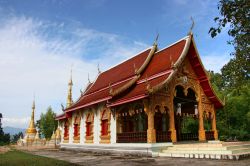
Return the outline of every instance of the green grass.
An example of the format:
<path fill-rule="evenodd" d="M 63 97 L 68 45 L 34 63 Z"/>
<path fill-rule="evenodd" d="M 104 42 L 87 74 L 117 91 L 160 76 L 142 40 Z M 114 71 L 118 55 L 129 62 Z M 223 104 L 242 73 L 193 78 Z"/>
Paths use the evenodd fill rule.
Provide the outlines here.
<path fill-rule="evenodd" d="M 54 166 L 58 165 L 63 166 L 71 166 L 76 164 L 69 163 L 65 161 L 62 161 L 45 157 L 38 156 L 23 152 L 16 150 L 12 150 L 8 152 L 3 154 L 0 154 L 0 166 Z"/>

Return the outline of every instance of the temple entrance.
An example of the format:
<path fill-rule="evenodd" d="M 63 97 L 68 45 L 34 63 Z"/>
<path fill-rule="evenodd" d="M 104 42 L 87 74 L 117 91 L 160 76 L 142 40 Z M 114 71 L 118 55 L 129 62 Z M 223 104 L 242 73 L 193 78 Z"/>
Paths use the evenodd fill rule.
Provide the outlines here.
<path fill-rule="evenodd" d="M 181 141 L 198 140 L 199 121 L 198 120 L 198 104 L 196 100 L 195 92 L 191 89 L 190 88 L 185 92 L 183 87 L 181 86 L 176 86 L 175 91 L 176 93 L 174 98 L 175 118 L 175 125 L 176 131 L 177 141 Z"/>
<path fill-rule="evenodd" d="M 143 105 L 139 104 L 132 108 L 124 107 L 123 109 L 118 112 L 117 127 L 117 143 L 146 143 L 147 141 L 147 135 L 148 121 L 146 113 L 145 114 Z"/>
<path fill-rule="evenodd" d="M 159 107 L 158 105 L 155 109 L 154 122 L 154 126 L 156 133 L 156 142 L 171 142 L 171 132 L 167 131 L 169 130 L 169 120 L 168 109 L 166 108 L 161 112 Z"/>

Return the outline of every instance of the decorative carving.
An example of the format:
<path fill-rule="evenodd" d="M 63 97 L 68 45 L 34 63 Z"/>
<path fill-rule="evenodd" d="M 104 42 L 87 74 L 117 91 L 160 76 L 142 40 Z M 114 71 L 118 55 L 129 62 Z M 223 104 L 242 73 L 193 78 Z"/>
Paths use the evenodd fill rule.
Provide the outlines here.
<path fill-rule="evenodd" d="M 93 130 L 94 120 L 94 116 L 93 112 L 89 112 L 86 117 L 86 123 L 85 121 L 86 125 L 86 130 L 85 143 L 93 143 L 93 137 L 94 139 L 93 134 Z"/>
<path fill-rule="evenodd" d="M 101 112 L 100 113 L 100 125 L 101 129 L 100 134 L 100 143 L 110 143 L 110 127 L 111 113 L 110 109 L 106 108 L 104 110 L 103 108 Z M 104 135 L 104 132 L 106 133 L 107 131 L 107 134 Z M 105 131 L 103 131 L 104 129 Z"/>

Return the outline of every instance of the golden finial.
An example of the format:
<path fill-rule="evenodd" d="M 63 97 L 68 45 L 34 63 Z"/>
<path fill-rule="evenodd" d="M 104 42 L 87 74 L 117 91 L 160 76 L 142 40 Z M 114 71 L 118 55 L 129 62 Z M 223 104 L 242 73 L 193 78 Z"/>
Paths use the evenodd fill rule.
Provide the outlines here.
<path fill-rule="evenodd" d="M 35 123 L 34 119 L 35 107 L 35 97 L 32 104 L 32 112 L 30 121 L 29 126 L 26 132 L 29 133 L 36 133 Z"/>
<path fill-rule="evenodd" d="M 72 88 L 73 84 L 72 77 L 72 67 L 71 65 L 70 79 L 68 85 L 68 89 L 67 104 L 67 108 L 71 106 L 73 104 L 72 95 Z"/>

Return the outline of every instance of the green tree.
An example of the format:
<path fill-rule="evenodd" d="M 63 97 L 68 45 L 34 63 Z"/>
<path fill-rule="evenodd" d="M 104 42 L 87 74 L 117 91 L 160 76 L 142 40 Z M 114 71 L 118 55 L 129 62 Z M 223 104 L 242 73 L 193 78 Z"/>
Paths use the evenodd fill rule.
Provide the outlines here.
<path fill-rule="evenodd" d="M 233 88 L 231 89 L 237 88 L 241 85 L 249 81 L 250 73 L 250 33 L 250 4 L 249 0 L 220 0 L 218 4 L 218 8 L 220 11 L 221 16 L 214 19 L 218 26 L 210 28 L 209 32 L 213 38 L 218 35 L 226 25 L 230 25 L 229 26 L 228 34 L 233 38 L 228 43 L 234 46 L 235 50 L 236 51 L 232 52 L 233 58 L 229 62 L 229 63 L 224 66 L 221 71 L 224 82 L 224 86 L 228 88 Z"/>
<path fill-rule="evenodd" d="M 3 130 L 1 121 L 2 117 L 2 115 L 0 112 L 0 146 L 9 144 L 10 142 L 10 134 L 5 134 Z"/>
<path fill-rule="evenodd" d="M 55 131 L 56 127 L 57 129 L 57 121 L 55 119 L 56 115 L 53 111 L 51 107 L 49 106 L 46 113 L 44 114 L 42 113 L 40 117 L 40 120 L 36 122 L 40 124 L 36 126 L 38 127 L 38 128 L 41 133 L 46 139 L 50 139 L 54 130 Z"/>
<path fill-rule="evenodd" d="M 223 109 L 217 111 L 217 124 L 219 131 L 220 136 L 227 138 L 232 138 L 236 137 L 241 140 L 250 140 L 250 119 L 249 121 L 250 113 L 250 107 L 249 103 L 250 99 L 250 84 L 249 80 L 250 74 L 249 70 L 250 68 L 250 11 L 250 5 L 249 1 L 245 0 L 220 0 L 218 4 L 218 8 L 220 11 L 221 16 L 214 19 L 218 26 L 210 28 L 209 32 L 213 38 L 218 35 L 226 25 L 230 25 L 229 26 L 228 34 L 233 38 L 228 43 L 234 46 L 234 52 L 231 53 L 232 57 L 228 63 L 224 65 L 221 70 L 221 74 L 211 72 L 211 81 L 214 88 L 219 96 L 225 96 L 226 104 Z"/>

